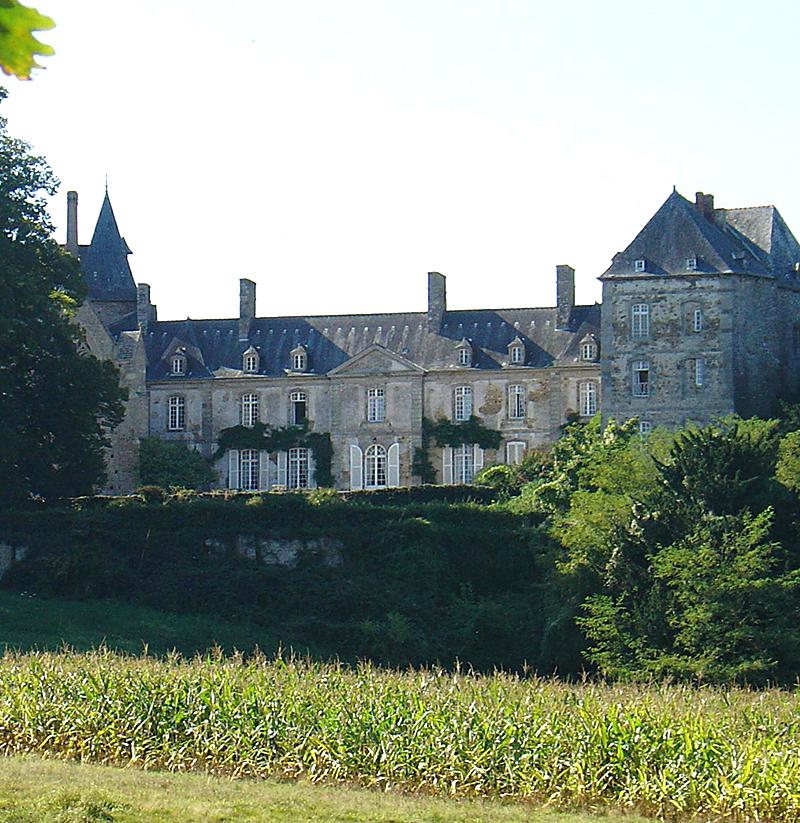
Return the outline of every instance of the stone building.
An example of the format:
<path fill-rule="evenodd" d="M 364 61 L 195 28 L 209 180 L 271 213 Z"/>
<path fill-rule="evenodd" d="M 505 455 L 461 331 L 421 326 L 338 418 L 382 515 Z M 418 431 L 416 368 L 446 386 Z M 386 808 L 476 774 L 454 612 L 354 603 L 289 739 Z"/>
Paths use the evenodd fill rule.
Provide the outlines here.
<path fill-rule="evenodd" d="M 448 310 L 444 275 L 428 273 L 426 312 L 258 318 L 255 282 L 241 279 L 239 317 L 220 320 L 159 321 L 146 283 L 135 284 L 127 260 L 130 250 L 120 234 L 107 194 L 90 245 L 80 246 L 77 237 L 77 194 L 69 192 L 67 248 L 80 259 L 90 294 L 80 315 L 91 350 L 116 362 L 129 392 L 127 420 L 115 431 L 109 458 L 110 491 L 127 492 L 137 484 L 138 442 L 147 435 L 182 442 L 213 460 L 225 430 L 262 423 L 274 428 L 296 425 L 330 437 L 332 478 L 336 488 L 353 489 L 420 484 L 414 457 L 427 457 L 438 483 L 468 483 L 482 466 L 520 461 L 526 450 L 552 444 L 566 420 L 602 413 L 605 418 L 639 417 L 641 428 L 706 420 L 735 411 L 743 415 L 770 413 L 777 398 L 796 391 L 800 345 L 800 247 L 774 207 L 716 209 L 711 196 L 699 193 L 694 204 L 674 192 L 603 276 L 603 305 L 575 306 L 574 269 L 556 266 L 557 306 L 550 308 Z M 315 485 L 314 452 L 298 444 L 283 451 L 231 447 L 215 462 L 219 487 L 245 489 L 297 488 Z M 448 447 L 425 441 L 424 421 L 468 422 L 473 418 L 500 436 L 498 449 L 485 449 L 474 443 Z"/>

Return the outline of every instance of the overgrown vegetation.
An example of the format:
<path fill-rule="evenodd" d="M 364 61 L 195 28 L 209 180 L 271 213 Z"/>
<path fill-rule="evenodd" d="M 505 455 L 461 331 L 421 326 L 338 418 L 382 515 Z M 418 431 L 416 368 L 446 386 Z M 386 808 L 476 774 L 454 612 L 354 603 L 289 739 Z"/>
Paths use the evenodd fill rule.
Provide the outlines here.
<path fill-rule="evenodd" d="M 212 483 L 216 476 L 208 461 L 199 453 L 184 443 L 165 441 L 156 437 L 150 437 L 140 440 L 139 457 L 140 482 L 146 486 L 157 486 L 163 489 L 182 488 L 195 490 L 206 488 Z"/>

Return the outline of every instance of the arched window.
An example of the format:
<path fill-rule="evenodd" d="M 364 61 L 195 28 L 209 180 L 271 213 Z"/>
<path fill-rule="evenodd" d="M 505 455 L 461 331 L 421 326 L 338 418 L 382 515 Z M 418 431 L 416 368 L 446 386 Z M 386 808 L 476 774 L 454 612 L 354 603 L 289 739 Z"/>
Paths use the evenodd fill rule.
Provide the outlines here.
<path fill-rule="evenodd" d="M 521 385 L 511 385 L 508 389 L 508 417 L 512 420 L 520 420 L 525 418 L 525 388 Z"/>
<path fill-rule="evenodd" d="M 383 446 L 376 444 L 372 444 L 366 451 L 364 461 L 364 488 L 382 488 L 387 486 L 387 454 L 386 450 Z"/>
<path fill-rule="evenodd" d="M 167 429 L 170 431 L 181 431 L 185 430 L 185 398 L 181 396 L 171 396 L 168 400 L 168 414 Z"/>
<path fill-rule="evenodd" d="M 301 425 L 307 421 L 307 399 L 305 391 L 293 391 L 290 396 L 289 421 L 291 425 Z"/>
<path fill-rule="evenodd" d="M 253 427 L 259 419 L 259 412 L 258 395 L 254 394 L 244 394 L 241 398 L 241 425 L 247 427 Z"/>
<path fill-rule="evenodd" d="M 468 421 L 472 415 L 472 386 L 459 386 L 455 388 L 454 397 L 454 418 L 456 422 L 461 422 Z"/>
<path fill-rule="evenodd" d="M 173 356 L 171 363 L 171 373 L 174 375 L 184 375 L 186 372 L 186 357 L 182 354 L 177 354 Z"/>

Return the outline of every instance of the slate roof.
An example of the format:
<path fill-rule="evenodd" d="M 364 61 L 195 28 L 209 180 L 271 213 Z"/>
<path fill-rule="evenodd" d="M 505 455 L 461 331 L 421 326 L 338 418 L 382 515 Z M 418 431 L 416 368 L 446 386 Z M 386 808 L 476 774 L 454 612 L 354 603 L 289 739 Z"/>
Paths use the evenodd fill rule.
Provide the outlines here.
<path fill-rule="evenodd" d="M 635 260 L 645 260 L 646 274 L 675 274 L 687 272 L 687 259 L 697 258 L 697 272 L 733 273 L 747 273 L 774 277 L 795 278 L 794 264 L 800 261 L 800 246 L 774 206 L 736 209 L 711 209 L 707 216 L 695 205 L 674 190 L 665 202 L 625 250 L 615 255 L 612 264 L 601 279 L 640 275 L 635 269 Z"/>
<path fill-rule="evenodd" d="M 578 359 L 579 340 L 587 334 L 599 330 L 600 305 L 574 307 L 569 330 L 556 329 L 556 308 L 488 309 L 445 312 L 440 334 L 428 332 L 426 312 L 301 317 L 255 318 L 251 323 L 247 340 L 239 340 L 238 319 L 211 320 L 158 321 L 150 324 L 145 340 L 148 363 L 148 380 L 170 379 L 170 359 L 177 347 L 185 349 L 187 359 L 186 378 L 195 378 L 241 374 L 243 353 L 252 345 L 259 353 L 259 375 L 285 376 L 290 364 L 290 352 L 301 343 L 308 351 L 308 373 L 324 375 L 375 343 L 428 370 L 455 367 L 457 344 L 466 337 L 473 345 L 473 369 L 499 369 L 508 359 L 508 344 L 518 335 L 525 344 L 525 366 L 545 367 Z"/>
<path fill-rule="evenodd" d="M 136 288 L 127 258 L 132 252 L 120 234 L 107 190 L 90 245 L 80 247 L 79 255 L 84 278 L 87 285 L 89 297 L 98 301 L 129 301 L 136 302 Z"/>

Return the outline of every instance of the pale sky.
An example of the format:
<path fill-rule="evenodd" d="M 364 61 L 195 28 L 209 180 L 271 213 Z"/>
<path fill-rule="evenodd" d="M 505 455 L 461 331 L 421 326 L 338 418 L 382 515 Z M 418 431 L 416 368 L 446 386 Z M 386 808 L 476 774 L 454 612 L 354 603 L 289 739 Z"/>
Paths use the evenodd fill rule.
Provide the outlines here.
<path fill-rule="evenodd" d="M 80 192 L 80 242 L 89 243 L 107 177 L 117 221 L 134 253 L 130 259 L 136 281 L 149 282 L 161 319 L 237 316 L 239 276 L 258 283 L 258 315 L 425 310 L 427 270 L 447 274 L 450 308 L 500 308 L 555 304 L 555 265 L 568 262 L 577 269 L 578 302 L 600 300 L 598 277 L 666 198 L 674 185 L 690 199 L 698 189 L 715 194 L 717 206 L 775 205 L 800 236 L 800 190 L 797 170 L 800 3 L 717 0 L 566 2 L 523 0 L 159 0 L 119 3 L 102 0 L 25 0 L 56 20 L 57 28 L 39 36 L 57 49 L 30 83 L 2 78 L 11 95 L 2 108 L 12 134 L 27 140 L 48 159 L 63 185 L 50 211 L 63 241 L 68 188 Z"/>

